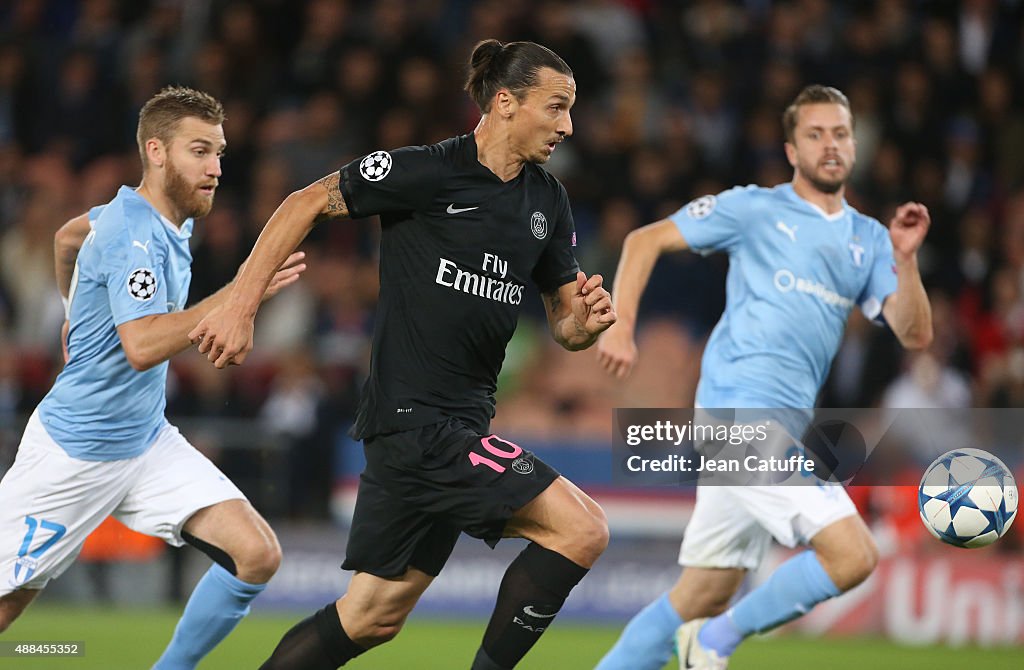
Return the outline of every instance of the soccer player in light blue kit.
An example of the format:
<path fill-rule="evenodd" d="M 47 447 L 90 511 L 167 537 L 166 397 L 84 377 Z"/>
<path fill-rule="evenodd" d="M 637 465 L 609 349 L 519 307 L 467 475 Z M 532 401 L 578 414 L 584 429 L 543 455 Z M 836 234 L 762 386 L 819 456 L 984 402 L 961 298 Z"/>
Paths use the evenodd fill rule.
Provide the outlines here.
<path fill-rule="evenodd" d="M 188 541 L 215 560 L 194 590 L 165 653 L 154 667 L 160 670 L 190 669 L 235 627 L 280 564 L 280 548 L 273 531 L 234 485 L 165 419 L 167 359 L 192 345 L 186 334 L 228 295 L 226 288 L 186 310 L 192 256 L 188 245 L 194 218 L 206 215 L 212 207 L 224 144 L 222 104 L 203 92 L 172 86 L 152 97 L 140 112 L 137 136 L 144 176 L 139 188 L 122 187 L 111 202 L 71 220 L 58 233 L 55 245 L 58 285 L 67 302 L 66 366 L 29 420 L 13 466 L 0 483 L 0 632 L 6 629 L 47 583 L 73 564 L 87 535 L 111 514 L 131 528 L 179 546 Z M 297 253 L 287 260 L 264 295 L 268 297 L 297 279 L 304 268 Z"/>
<path fill-rule="evenodd" d="M 738 187 L 693 201 L 672 216 L 631 233 L 624 244 L 613 291 L 619 322 L 599 339 L 599 358 L 607 370 L 622 379 L 638 358 L 633 332 L 640 298 L 659 254 L 688 248 L 704 253 L 720 250 L 729 254 L 726 310 L 707 343 L 697 395 L 697 406 L 709 408 L 812 408 L 839 345 L 850 310 L 858 305 L 868 318 L 885 321 L 905 348 L 926 348 L 932 340 L 931 312 L 915 257 L 931 223 L 925 206 L 908 202 L 897 209 L 888 229 L 846 204 L 843 189 L 855 161 L 853 121 L 847 98 L 837 89 L 814 85 L 804 89 L 783 115 L 786 157 L 795 170 L 792 182 L 772 188 Z M 698 486 L 696 503 L 678 558 L 684 569 L 673 589 L 635 615 L 597 669 L 659 670 L 669 660 L 676 636 L 680 668 L 722 669 L 739 643 L 749 635 L 773 629 L 865 581 L 877 563 L 877 550 L 869 531 L 841 486 Z M 763 583 L 726 610 L 748 571 L 758 567 L 772 538 L 787 546 L 807 545 L 811 548 L 786 561 Z"/>

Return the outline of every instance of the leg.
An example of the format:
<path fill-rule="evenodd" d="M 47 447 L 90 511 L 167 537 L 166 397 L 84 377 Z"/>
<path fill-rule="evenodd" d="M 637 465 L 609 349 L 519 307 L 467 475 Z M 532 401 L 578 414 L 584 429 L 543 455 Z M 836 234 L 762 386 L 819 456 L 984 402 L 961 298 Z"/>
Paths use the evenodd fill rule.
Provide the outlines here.
<path fill-rule="evenodd" d="M 0 597 L 0 633 L 6 631 L 13 622 L 28 606 L 33 601 L 40 591 L 40 589 L 19 589 Z"/>
<path fill-rule="evenodd" d="M 169 645 L 154 667 L 158 670 L 190 670 L 230 632 L 249 611 L 249 604 L 264 588 L 280 563 L 280 550 L 273 532 L 247 501 L 239 489 L 224 476 L 216 466 L 189 444 L 173 426 L 167 425 L 159 434 L 150 449 L 139 458 L 140 474 L 115 511 L 115 516 L 132 529 L 161 538 L 177 547 L 188 541 L 211 557 L 215 562 L 192 592 Z"/>
<path fill-rule="evenodd" d="M 650 604 L 630 620 L 617 642 L 599 663 L 595 670 L 660 670 L 671 657 L 673 636 L 678 628 L 686 621 L 714 616 L 724 611 L 746 575 L 744 568 L 710 568 L 686 567 L 671 590 Z"/>
<path fill-rule="evenodd" d="M 367 441 L 365 448 L 367 467 L 361 476 L 343 569 L 355 572 L 344 597 L 332 602 L 288 631 L 263 666 L 263 670 L 333 670 L 372 647 L 393 639 L 420 597 L 445 564 L 460 534 L 458 529 L 425 512 L 426 501 L 410 503 L 394 492 L 396 488 L 410 494 L 417 492 L 420 479 L 397 467 L 414 461 L 422 451 L 421 440 L 431 427 Z"/>
<path fill-rule="evenodd" d="M 251 601 L 264 590 L 265 586 L 280 564 L 281 552 L 276 537 L 270 527 L 247 501 L 235 499 L 222 502 L 202 509 L 191 516 L 184 526 L 182 536 L 191 544 L 208 554 L 215 562 L 194 589 L 167 648 L 153 670 L 166 670 L 194 668 L 202 658 L 230 633 L 248 612 Z"/>
<path fill-rule="evenodd" d="M 559 554 L 589 570 L 607 546 L 609 538 L 607 520 L 600 506 L 565 477 L 559 477 L 537 497 L 515 512 L 506 525 L 504 533 L 505 537 L 522 537 Z"/>
<path fill-rule="evenodd" d="M 668 593 L 668 598 L 674 609 L 684 621 L 715 616 L 725 611 L 732 598 L 741 585 L 747 573 L 746 568 L 715 568 L 685 567 L 676 583 Z"/>
<path fill-rule="evenodd" d="M 846 592 L 866 580 L 877 566 L 879 555 L 878 549 L 868 528 L 859 515 L 853 515 L 839 520 L 825 527 L 811 538 L 810 544 L 825 571 L 840 592 Z"/>
<path fill-rule="evenodd" d="M 286 633 L 268 660 L 261 666 L 261 670 L 333 670 L 370 648 L 391 640 L 396 636 L 420 597 L 432 581 L 433 577 L 415 568 L 409 568 L 403 577 L 387 579 L 364 572 L 358 572 L 354 575 L 344 596 L 296 625 Z"/>
<path fill-rule="evenodd" d="M 14 464 L 0 482 L 0 633 L 7 629 L 51 579 L 60 576 L 76 559 L 87 536 L 96 529 L 117 505 L 135 474 L 135 466 L 130 460 L 105 462 L 79 460 L 71 457 L 55 443 L 43 427 L 37 412 L 28 421 Z"/>
<path fill-rule="evenodd" d="M 501 583 L 495 608 L 473 665 L 473 670 L 498 670 L 514 667 L 549 626 L 573 587 L 579 582 L 604 550 L 608 542 L 607 522 L 600 507 L 567 479 L 559 477 L 538 496 L 515 513 L 506 525 L 505 536 L 527 538 L 532 542 L 510 565 Z"/>
<path fill-rule="evenodd" d="M 183 528 L 183 533 L 227 555 L 232 564 L 222 566 L 243 581 L 254 584 L 265 584 L 278 569 L 281 559 L 281 550 L 274 532 L 247 500 L 235 499 L 221 502 L 199 510 L 188 519 Z M 221 564 L 224 559 L 213 558 Z"/>
<path fill-rule="evenodd" d="M 745 596 L 729 611 L 712 619 L 700 630 L 699 639 L 702 645 L 717 652 L 721 656 L 729 656 L 742 640 L 754 633 L 765 632 L 805 614 L 817 604 L 854 587 L 868 577 L 877 563 L 877 550 L 866 526 L 856 513 L 843 513 L 853 509 L 845 492 L 838 488 L 824 491 L 814 488 L 788 491 L 779 495 L 800 501 L 801 514 L 797 516 L 811 530 L 809 542 L 814 551 L 804 551 L 785 562 L 762 584 Z M 814 514 L 823 514 L 825 526 L 815 529 Z M 795 540 L 807 542 L 805 538 L 794 536 Z"/>
<path fill-rule="evenodd" d="M 747 569 L 756 566 L 770 539 L 765 531 L 746 515 L 736 499 L 737 491 L 727 487 L 712 487 L 700 486 L 697 491 L 696 503 L 687 526 L 678 561 L 684 568 L 676 584 L 666 593 L 639 612 L 626 626 L 616 643 L 597 666 L 601 670 L 660 670 L 672 655 L 676 631 L 686 622 L 715 615 L 724 610 L 744 579 Z"/>

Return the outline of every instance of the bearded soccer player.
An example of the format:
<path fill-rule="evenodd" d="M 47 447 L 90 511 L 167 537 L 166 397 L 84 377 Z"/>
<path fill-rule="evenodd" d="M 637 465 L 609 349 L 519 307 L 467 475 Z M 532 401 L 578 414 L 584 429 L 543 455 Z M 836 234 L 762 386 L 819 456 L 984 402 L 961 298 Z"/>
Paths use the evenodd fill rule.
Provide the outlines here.
<path fill-rule="evenodd" d="M 306 235 L 318 217 L 381 216 L 380 291 L 369 378 L 364 388 L 353 432 L 364 444 L 367 466 L 361 478 L 344 568 L 355 572 L 345 595 L 288 631 L 262 668 L 298 670 L 334 669 L 370 648 L 395 638 L 422 593 L 442 569 L 462 531 L 494 545 L 503 537 L 522 537 L 530 542 L 505 572 L 492 616 L 471 667 L 476 670 L 512 669 L 550 624 L 569 594 L 607 546 L 608 529 L 602 510 L 582 491 L 522 447 L 489 433 L 497 376 L 520 309 L 526 282 L 533 281 L 541 290 L 552 337 L 569 351 L 588 348 L 616 319 L 600 275 L 586 278 L 575 261 L 573 220 L 564 187 L 541 167 L 572 131 L 570 111 L 576 96 L 572 72 L 559 56 L 536 43 L 487 40 L 473 49 L 466 88 L 483 113 L 475 132 L 429 146 L 374 152 L 286 199 L 264 229 L 227 304 L 204 319 L 191 335 L 218 367 L 242 361 L 250 348 L 258 297 L 275 268 Z"/>
<path fill-rule="evenodd" d="M 188 541 L 215 561 L 195 588 L 165 652 L 153 667 L 157 670 L 190 670 L 233 629 L 279 566 L 280 550 L 275 534 L 237 488 L 165 419 L 167 359 L 191 346 L 187 333 L 228 295 L 225 289 L 185 310 L 191 274 L 189 242 L 194 219 L 210 212 L 221 171 L 220 158 L 225 147 L 222 104 L 203 92 L 172 86 L 152 97 L 141 109 L 137 134 L 144 175 L 139 188 L 122 187 L 111 202 L 69 221 L 56 235 L 57 284 L 67 301 L 66 365 L 29 420 L 14 463 L 0 483 L 0 632 L 6 629 L 49 582 L 73 564 L 87 536 L 110 514 L 135 531 L 158 537 L 177 547 Z M 295 253 L 273 277 L 260 299 L 265 299 L 296 280 L 305 267 Z"/>
<path fill-rule="evenodd" d="M 795 172 L 792 182 L 772 188 L 745 187 L 699 198 L 666 219 L 632 232 L 625 242 L 615 280 L 616 307 L 621 317 L 619 325 L 600 338 L 598 356 L 608 371 L 622 379 L 638 358 L 633 334 L 639 300 L 655 262 L 662 253 L 690 248 L 705 253 L 720 250 L 730 254 L 726 309 L 705 347 L 696 405 L 705 408 L 763 408 L 804 411 L 812 408 L 839 345 L 851 309 L 858 304 L 868 318 L 885 322 L 907 349 L 926 348 L 932 339 L 931 311 L 915 258 L 931 222 L 926 208 L 917 202 L 900 205 L 887 228 L 849 206 L 842 195 L 856 156 L 849 100 L 837 89 L 817 85 L 804 88 L 784 114 L 785 153 Z M 711 670 L 726 668 L 729 656 L 746 636 L 772 629 L 809 611 L 818 603 L 853 588 L 867 578 L 877 563 L 876 545 L 841 484 L 796 486 L 698 486 L 696 503 L 678 558 L 684 569 L 675 587 L 635 616 L 613 648 L 598 665 L 599 670 L 659 670 L 670 657 L 675 633 L 681 668 Z M 768 580 L 725 611 L 747 572 L 758 567 L 772 538 L 789 547 L 806 545 L 810 548 L 781 565 Z"/>

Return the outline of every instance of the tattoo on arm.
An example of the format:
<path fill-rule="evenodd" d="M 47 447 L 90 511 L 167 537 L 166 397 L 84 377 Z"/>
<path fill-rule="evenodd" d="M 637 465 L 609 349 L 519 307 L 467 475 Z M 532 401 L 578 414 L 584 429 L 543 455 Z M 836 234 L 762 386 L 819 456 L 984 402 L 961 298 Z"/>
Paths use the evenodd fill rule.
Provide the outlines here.
<path fill-rule="evenodd" d="M 323 185 L 327 190 L 328 200 L 327 204 L 321 215 L 328 218 L 336 218 L 348 216 L 349 212 L 347 205 L 339 187 L 340 177 L 338 171 L 321 178 L 318 182 Z"/>
<path fill-rule="evenodd" d="M 557 290 L 544 294 L 544 298 L 546 298 L 549 306 L 550 312 L 556 314 L 561 304 L 561 300 Z"/>

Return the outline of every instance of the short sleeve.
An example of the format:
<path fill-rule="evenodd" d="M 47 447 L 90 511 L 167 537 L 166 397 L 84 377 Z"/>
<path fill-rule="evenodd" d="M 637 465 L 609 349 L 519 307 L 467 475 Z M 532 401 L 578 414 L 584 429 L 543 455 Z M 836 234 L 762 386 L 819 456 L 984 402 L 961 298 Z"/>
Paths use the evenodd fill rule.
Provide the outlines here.
<path fill-rule="evenodd" d="M 132 246 L 119 245 L 108 249 L 104 254 L 103 262 L 106 268 L 106 288 L 115 326 L 146 316 L 167 313 L 167 290 L 163 260 L 157 257 L 156 250 L 132 241 Z"/>
<path fill-rule="evenodd" d="M 439 185 L 441 162 L 440 149 L 435 146 L 406 147 L 391 151 L 376 151 L 355 160 L 340 169 L 340 187 L 350 213 L 354 219 L 385 213 L 423 209 L 429 204 Z"/>
<path fill-rule="evenodd" d="M 867 284 L 858 298 L 858 302 L 864 315 L 869 319 L 881 322 L 882 309 L 885 299 L 897 290 L 897 278 L 892 244 L 887 229 L 878 222 L 874 222 L 872 240 L 873 247 L 872 254 L 873 261 Z"/>
<path fill-rule="evenodd" d="M 570 282 L 575 281 L 579 266 L 573 250 L 576 244 L 575 227 L 567 195 L 563 186 L 558 183 L 558 194 L 557 217 L 552 235 L 532 273 L 532 277 L 540 291 L 545 293 L 553 291 Z"/>
<path fill-rule="evenodd" d="M 677 227 L 690 249 L 702 254 L 708 254 L 718 251 L 732 251 L 742 239 L 740 227 L 756 191 L 755 186 L 733 188 L 715 195 L 705 195 L 690 202 L 669 217 Z"/>

